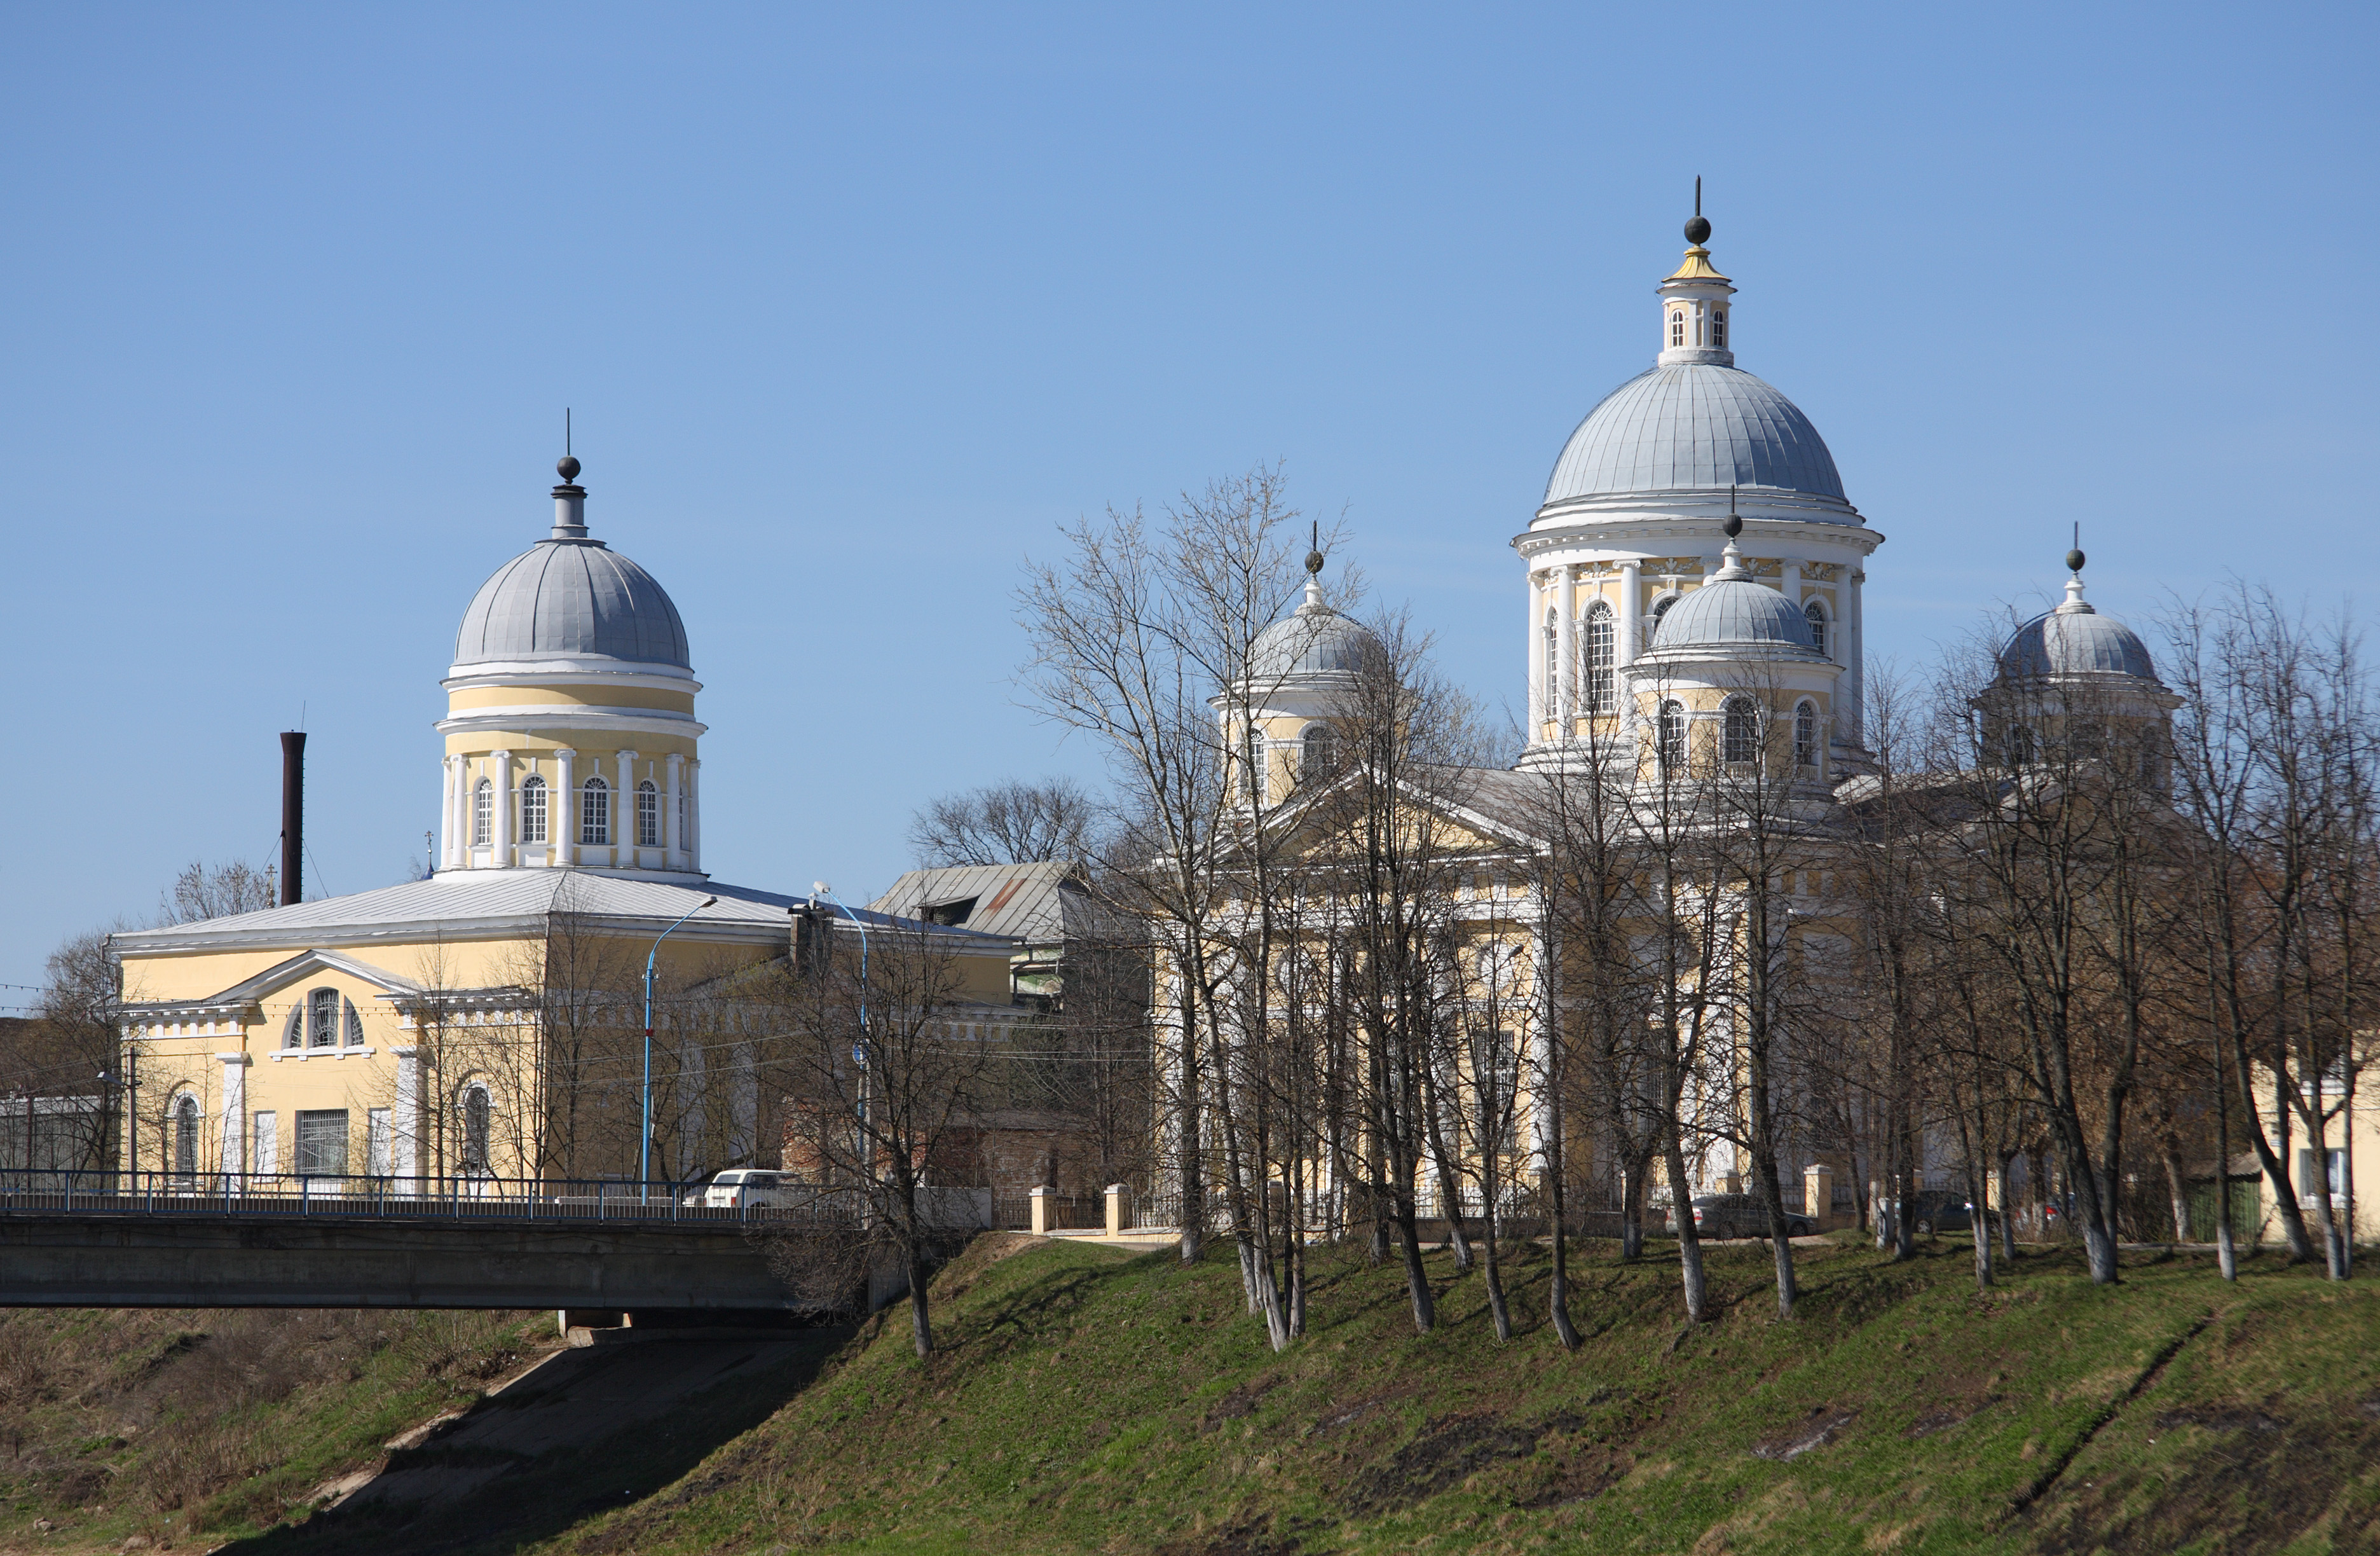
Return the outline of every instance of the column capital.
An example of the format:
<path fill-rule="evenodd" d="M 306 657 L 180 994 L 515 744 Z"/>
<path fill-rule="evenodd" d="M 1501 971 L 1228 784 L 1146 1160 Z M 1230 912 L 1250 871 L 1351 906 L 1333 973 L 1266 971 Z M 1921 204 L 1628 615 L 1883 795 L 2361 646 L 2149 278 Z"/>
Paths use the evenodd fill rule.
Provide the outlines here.
<path fill-rule="evenodd" d="M 567 746 L 560 746 L 554 748 L 553 755 L 558 759 L 574 759 L 577 753 L 575 748 Z"/>

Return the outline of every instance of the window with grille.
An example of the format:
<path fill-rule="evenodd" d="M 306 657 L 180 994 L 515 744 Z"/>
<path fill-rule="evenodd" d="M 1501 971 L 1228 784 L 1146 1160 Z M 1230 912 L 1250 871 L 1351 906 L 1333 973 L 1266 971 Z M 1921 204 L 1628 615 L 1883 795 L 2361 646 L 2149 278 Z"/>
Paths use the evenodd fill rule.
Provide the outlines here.
<path fill-rule="evenodd" d="M 1614 669 L 1615 623 L 1609 606 L 1600 601 L 1591 607 L 1582 629 L 1583 698 L 1588 712 L 1600 715 L 1612 713 L 1615 706 Z"/>
<path fill-rule="evenodd" d="M 306 1006 L 301 1003 L 291 1011 L 285 1027 L 283 1045 L 284 1049 L 298 1049 L 303 1047 L 306 1017 Z"/>
<path fill-rule="evenodd" d="M 659 846 L 661 843 L 661 818 L 659 791 L 653 781 L 648 779 L 639 783 L 637 792 L 637 813 L 638 843 L 638 846 Z"/>
<path fill-rule="evenodd" d="M 174 1112 L 173 1154 L 173 1173 L 186 1178 L 194 1175 L 197 1170 L 200 1112 L 198 1099 L 186 1093 L 176 1100 Z"/>
<path fill-rule="evenodd" d="M 1686 758 L 1686 719 L 1682 705 L 1674 699 L 1662 702 L 1657 716 L 1656 730 L 1657 760 L 1665 775 L 1683 772 Z"/>
<path fill-rule="evenodd" d="M 1337 735 L 1329 724 L 1318 723 L 1306 728 L 1302 736 L 1301 775 L 1310 781 L 1318 780 L 1335 772 L 1339 766 Z"/>
<path fill-rule="evenodd" d="M 609 789 L 603 779 L 598 776 L 589 778 L 582 789 L 579 842 L 584 845 L 607 845 L 611 840 L 611 797 Z"/>
<path fill-rule="evenodd" d="M 1758 760 L 1760 743 L 1760 716 L 1756 706 L 1750 698 L 1735 697 L 1728 699 L 1724 709 L 1723 735 L 1724 760 L 1730 764 L 1749 763 Z"/>
<path fill-rule="evenodd" d="M 484 846 L 492 842 L 493 797 L 493 786 L 492 781 L 484 777 L 478 781 L 473 793 L 472 842 Z"/>
<path fill-rule="evenodd" d="M 1805 605 L 1805 614 L 1813 644 L 1821 656 L 1828 654 L 1828 622 L 1822 605 L 1815 598 Z"/>
<path fill-rule="evenodd" d="M 492 1120 L 492 1098 L 484 1086 L 475 1084 L 467 1088 L 462 1098 L 461 1170 L 467 1173 L 484 1174 L 489 1171 Z"/>
<path fill-rule="evenodd" d="M 1817 722 L 1814 703 L 1804 699 L 1796 707 L 1794 727 L 1795 763 L 1805 768 L 1817 766 Z"/>
<path fill-rule="evenodd" d="M 521 841 L 525 844 L 542 844 L 548 840 L 548 795 L 546 783 L 540 776 L 531 775 L 524 782 L 521 791 Z"/>
<path fill-rule="evenodd" d="M 340 1043 L 341 997 L 335 989 L 316 989 L 309 995 L 309 1048 L 334 1048 Z"/>
<path fill-rule="evenodd" d="M 296 1172 L 301 1175 L 342 1175 L 346 1172 L 347 1149 L 347 1111 L 340 1110 L 301 1110 L 296 1113 Z"/>

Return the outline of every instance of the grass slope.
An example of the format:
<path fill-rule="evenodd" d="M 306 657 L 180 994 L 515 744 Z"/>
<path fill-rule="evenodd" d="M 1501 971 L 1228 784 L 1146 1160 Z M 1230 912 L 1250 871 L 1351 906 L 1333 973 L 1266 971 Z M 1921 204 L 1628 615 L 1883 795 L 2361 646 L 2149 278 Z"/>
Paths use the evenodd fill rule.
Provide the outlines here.
<path fill-rule="evenodd" d="M 1477 1282 L 1432 1255 L 1444 1323 L 1415 1338 L 1397 1270 L 1334 1252 L 1319 1269 L 1309 1339 L 1276 1357 L 1243 1307 L 1228 1248 L 1188 1269 L 1168 1253 L 1135 1258 L 1077 1244 L 987 1236 L 938 1279 L 943 1352 L 922 1367 L 908 1351 L 903 1321 L 871 1323 L 822 1379 L 662 1492 L 546 1540 L 551 1552 L 1169 1551 L 1269 1555 L 1296 1551 L 1998 1551 L 2313 1552 L 2372 1549 L 2380 1535 L 2380 1292 L 2253 1259 L 2231 1287 L 2194 1258 L 2128 1259 L 2119 1289 L 2092 1288 L 2070 1256 L 2033 1255 L 1993 1295 L 1977 1296 L 1963 1243 L 1899 1266 L 1849 1242 L 1809 1251 L 1800 1318 L 1777 1323 L 1761 1249 L 1717 1249 L 1713 1262 L 1725 1316 L 1694 1332 L 1681 1327 L 1673 1261 L 1622 1268 L 1601 1248 L 1578 1260 L 1574 1311 L 1587 1343 L 1565 1356 L 1543 1322 L 1546 1254 L 1517 1250 L 1513 1296 L 1524 1328 L 1508 1347 L 1494 1343 Z"/>

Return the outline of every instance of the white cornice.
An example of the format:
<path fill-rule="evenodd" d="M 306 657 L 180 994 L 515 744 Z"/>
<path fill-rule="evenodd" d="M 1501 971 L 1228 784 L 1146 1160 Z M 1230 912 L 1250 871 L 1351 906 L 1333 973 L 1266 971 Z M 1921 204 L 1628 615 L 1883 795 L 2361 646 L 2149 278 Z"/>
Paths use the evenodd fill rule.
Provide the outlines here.
<path fill-rule="evenodd" d="M 702 689 L 690 671 L 673 666 L 611 661 L 596 656 L 520 662 L 492 662 L 453 665 L 441 686 L 447 690 L 524 684 L 625 687 L 687 692 Z"/>
<path fill-rule="evenodd" d="M 1649 555 L 1706 553 L 1715 556 L 1725 542 L 1723 509 L 1718 517 L 1635 514 L 1597 519 L 1579 518 L 1534 528 L 1514 537 L 1511 543 L 1534 565 L 1548 565 L 1560 553 L 1597 553 L 1592 559 L 1621 563 Z M 1746 517 L 1741 545 L 1747 554 L 1767 555 L 1779 545 L 1797 545 L 1870 554 L 1887 540 L 1882 533 L 1862 525 Z"/>

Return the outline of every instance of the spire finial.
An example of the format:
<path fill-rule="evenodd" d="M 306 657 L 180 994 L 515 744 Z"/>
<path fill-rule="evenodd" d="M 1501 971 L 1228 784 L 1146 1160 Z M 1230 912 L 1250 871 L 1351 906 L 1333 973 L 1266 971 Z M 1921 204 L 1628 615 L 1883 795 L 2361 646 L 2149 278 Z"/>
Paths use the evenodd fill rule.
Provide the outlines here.
<path fill-rule="evenodd" d="M 2079 576 L 2086 561 L 2085 553 L 2081 550 L 2079 541 L 2079 519 L 2073 525 L 2072 549 L 2067 553 L 2066 564 L 2071 573 Z"/>
<path fill-rule="evenodd" d="M 1692 245 L 1700 246 L 1706 242 L 1711 233 L 1711 224 L 1702 215 L 1702 179 L 1698 175 L 1695 179 L 1694 213 L 1684 228 L 1684 235 Z"/>
<path fill-rule="evenodd" d="M 1307 577 L 1304 589 L 1304 602 L 1300 609 L 1323 610 L 1324 606 L 1318 581 L 1318 575 L 1325 564 L 1326 559 L 1318 545 L 1318 519 L 1313 523 L 1310 532 L 1310 549 L 1305 560 L 1305 565 Z"/>
<path fill-rule="evenodd" d="M 571 410 L 565 407 L 565 456 L 557 463 L 556 469 L 565 484 L 575 483 L 582 467 L 571 451 L 572 445 Z"/>

